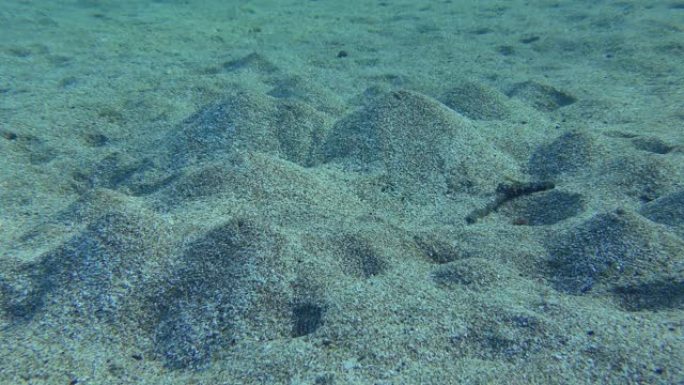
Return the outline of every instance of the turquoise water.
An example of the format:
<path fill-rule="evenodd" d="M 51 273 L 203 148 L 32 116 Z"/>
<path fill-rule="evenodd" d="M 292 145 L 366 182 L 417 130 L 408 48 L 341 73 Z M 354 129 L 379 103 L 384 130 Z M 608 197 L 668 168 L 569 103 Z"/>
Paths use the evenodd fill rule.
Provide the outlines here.
<path fill-rule="evenodd" d="M 682 37 L 684 2 L 456 1 L 7 1 L 0 3 L 0 384 L 684 384 L 684 161 Z"/>

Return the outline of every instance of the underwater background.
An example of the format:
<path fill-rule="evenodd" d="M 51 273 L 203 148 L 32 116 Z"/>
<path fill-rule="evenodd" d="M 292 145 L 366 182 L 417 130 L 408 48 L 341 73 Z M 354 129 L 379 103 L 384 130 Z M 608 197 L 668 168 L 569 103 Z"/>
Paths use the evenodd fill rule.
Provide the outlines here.
<path fill-rule="evenodd" d="M 186 1 L 4 0 L 0 3 L 0 384 L 376 384 L 684 384 L 684 1 L 490 1 L 322 0 Z"/>

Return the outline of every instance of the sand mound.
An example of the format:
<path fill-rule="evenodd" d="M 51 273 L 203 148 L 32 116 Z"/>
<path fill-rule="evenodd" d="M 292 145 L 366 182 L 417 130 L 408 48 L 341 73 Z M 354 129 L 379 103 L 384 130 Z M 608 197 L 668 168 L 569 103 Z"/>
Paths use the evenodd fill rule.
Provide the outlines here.
<path fill-rule="evenodd" d="M 163 247 L 157 247 L 164 234 L 155 230 L 161 225 L 152 220 L 153 215 L 139 215 L 131 211 L 115 209 L 96 218 L 83 230 L 65 242 L 39 257 L 35 262 L 16 266 L 14 272 L 20 279 L 5 282 L 2 286 L 3 296 L 3 308 L 10 317 L 21 322 L 29 321 L 39 314 L 47 316 L 51 322 L 64 322 L 75 327 L 84 319 L 112 324 L 125 318 L 125 307 L 145 281 L 146 265 L 148 260 L 157 258 Z"/>
<path fill-rule="evenodd" d="M 511 114 L 511 109 L 508 104 L 508 100 L 505 95 L 493 89 L 477 83 L 471 82 L 465 82 L 446 92 L 440 99 L 445 105 L 470 119 L 477 120 L 500 120 L 508 118 Z"/>
<path fill-rule="evenodd" d="M 662 197 L 645 205 L 640 212 L 644 216 L 656 222 L 676 228 L 680 230 L 684 224 L 684 190 L 681 190 Z"/>
<path fill-rule="evenodd" d="M 663 234 L 660 228 L 636 214 L 619 210 L 615 212 L 598 214 L 548 241 L 548 248 L 550 255 L 549 264 L 553 271 L 553 278 L 558 289 L 571 293 L 580 294 L 595 290 L 610 290 L 620 286 L 633 286 L 664 278 L 664 273 L 682 271 L 681 254 L 684 249 L 684 241 L 672 235 Z"/>
<path fill-rule="evenodd" d="M 514 85 L 507 93 L 509 96 L 519 98 L 530 104 L 535 108 L 542 111 L 549 112 L 554 111 L 562 107 L 568 106 L 576 102 L 577 98 L 568 93 L 559 90 L 548 84 L 543 84 L 533 81 L 525 81 Z"/>
<path fill-rule="evenodd" d="M 175 266 L 153 282 L 154 289 L 147 291 L 146 306 L 148 310 L 144 327 L 151 336 L 154 351 L 163 359 L 168 367 L 198 369 L 209 364 L 213 354 L 231 344 L 231 340 L 247 338 L 271 339 L 287 333 L 290 323 L 289 316 L 288 279 L 282 275 L 282 261 L 277 260 L 279 241 L 277 235 L 263 226 L 248 220 L 234 219 L 213 228 L 185 246 Z"/>
<path fill-rule="evenodd" d="M 529 163 L 529 172 L 542 180 L 549 178 L 556 179 L 560 178 L 563 174 L 570 174 L 590 171 L 596 158 L 601 152 L 597 146 L 596 141 L 589 133 L 580 131 L 571 131 L 563 134 L 550 143 L 538 147 L 531 156 Z"/>
<path fill-rule="evenodd" d="M 167 140 L 171 152 L 170 156 L 175 167 L 194 162 L 215 159 L 229 154 L 238 148 L 247 151 L 256 151 L 272 154 L 302 165 L 308 165 L 313 161 L 311 153 L 321 139 L 326 126 L 326 118 L 319 112 L 304 103 L 293 100 L 274 98 L 247 91 L 236 93 L 219 102 L 203 107 L 180 125 L 177 131 L 172 133 Z"/>
<path fill-rule="evenodd" d="M 428 194 L 469 193 L 493 190 L 495 178 L 511 170 L 511 165 L 470 122 L 430 97 L 412 91 L 395 91 L 376 98 L 367 106 L 336 123 L 330 132 L 323 147 L 324 162 L 341 164 L 346 170 L 385 174 L 390 188 L 396 193 L 421 201 Z"/>

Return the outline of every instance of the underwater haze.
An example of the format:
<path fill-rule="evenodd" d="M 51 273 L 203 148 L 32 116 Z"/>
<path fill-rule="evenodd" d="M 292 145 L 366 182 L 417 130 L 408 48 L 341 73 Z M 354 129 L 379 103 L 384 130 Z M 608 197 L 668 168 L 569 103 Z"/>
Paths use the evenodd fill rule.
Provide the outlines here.
<path fill-rule="evenodd" d="M 95 384 L 475 385 L 684 384 L 684 2 L 677 0 L 637 1 L 409 0 L 118 0 L 4 0 L 0 2 L 0 384 Z"/>

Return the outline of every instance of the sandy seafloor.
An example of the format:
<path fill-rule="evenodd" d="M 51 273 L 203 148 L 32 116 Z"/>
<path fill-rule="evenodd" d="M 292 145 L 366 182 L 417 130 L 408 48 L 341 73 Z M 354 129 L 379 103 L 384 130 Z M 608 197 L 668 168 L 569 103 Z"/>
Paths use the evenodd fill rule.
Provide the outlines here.
<path fill-rule="evenodd" d="M 0 384 L 684 384 L 684 1 L 198 1 L 50 1 L 0 1 Z"/>

